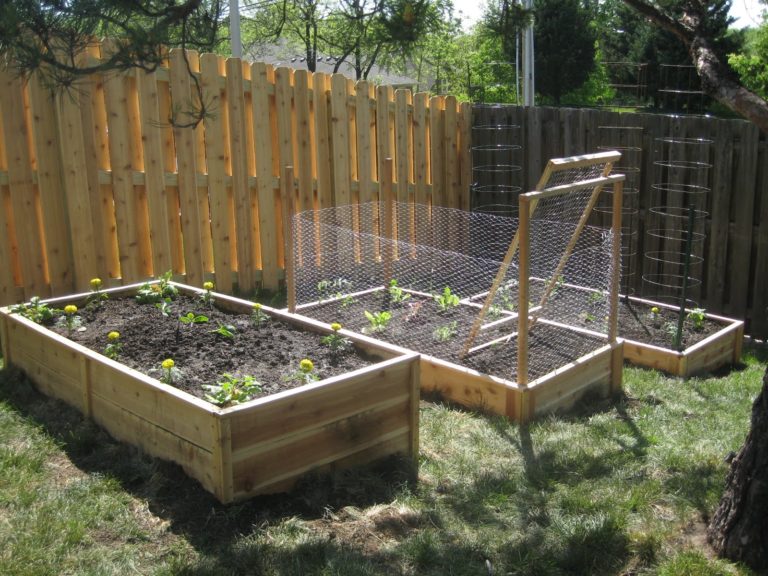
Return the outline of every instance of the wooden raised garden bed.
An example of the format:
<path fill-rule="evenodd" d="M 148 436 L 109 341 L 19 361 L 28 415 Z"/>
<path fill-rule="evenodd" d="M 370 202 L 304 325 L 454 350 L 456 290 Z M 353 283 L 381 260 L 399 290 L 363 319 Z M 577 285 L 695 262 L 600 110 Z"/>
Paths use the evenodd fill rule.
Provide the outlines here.
<path fill-rule="evenodd" d="M 437 393 L 448 400 L 467 407 L 506 416 L 521 423 L 527 422 L 538 415 L 571 408 L 576 401 L 587 392 L 592 391 L 604 396 L 617 392 L 621 385 L 623 357 L 621 341 L 609 345 L 605 335 L 543 320 L 532 330 L 529 344 L 533 377 L 526 385 L 513 378 L 505 378 L 482 365 L 484 352 L 473 355 L 465 362 L 459 363 L 457 355 L 480 306 L 464 300 L 450 316 L 442 317 L 430 307 L 431 294 L 405 289 L 412 298 L 409 303 L 421 306 L 426 327 L 409 324 L 407 307 L 392 310 L 392 318 L 386 330 L 369 334 L 378 340 L 391 341 L 421 353 L 420 379 L 422 391 Z M 327 322 L 340 321 L 351 330 L 361 332 L 368 324 L 362 309 L 376 309 L 374 302 L 380 297 L 383 304 L 389 296 L 384 286 L 297 306 L 297 314 Z M 556 369 L 544 369 L 538 366 L 536 334 L 545 330 L 569 341 L 583 341 L 585 351 L 569 357 L 562 355 Z M 420 337 L 456 318 L 457 333 L 449 342 L 436 342 Z M 502 358 L 506 363 L 506 375 L 514 371 L 516 356 L 513 349 Z M 503 328 L 516 324 L 513 317 L 488 321 Z M 496 355 L 499 349 L 488 346 L 488 355 Z"/>
<path fill-rule="evenodd" d="M 715 328 L 710 335 L 680 351 L 658 345 L 649 344 L 634 338 L 629 338 L 621 331 L 624 320 L 620 321 L 620 334 L 624 340 L 624 357 L 631 364 L 663 371 L 676 376 L 688 377 L 740 362 L 744 335 L 744 322 L 707 313 L 705 317 L 708 324 L 716 324 Z M 655 306 L 664 314 L 676 318 L 678 314 L 678 307 L 635 297 L 629 297 L 629 304 L 641 320 L 647 324 L 649 311 Z M 628 313 L 623 311 L 621 317 Z"/>
<path fill-rule="evenodd" d="M 415 467 L 418 451 L 419 357 L 359 335 L 342 332 L 360 350 L 375 358 L 368 367 L 229 407 L 222 408 L 148 376 L 74 342 L 5 308 L 0 311 L 0 336 L 5 363 L 23 369 L 43 393 L 61 399 L 94 420 L 116 438 L 139 447 L 151 455 L 180 464 L 186 472 L 224 503 L 256 495 L 285 491 L 303 474 L 360 464 L 398 453 L 412 459 Z M 327 325 L 263 306 L 266 315 L 304 330 L 324 334 L 332 332 Z M 215 294 L 217 307 L 248 314 L 252 313 L 252 302 Z M 83 303 L 88 293 L 48 301 L 53 307 Z M 111 299 L 136 292 L 136 285 L 106 291 Z M 201 290 L 175 284 L 181 293 L 198 295 Z"/>

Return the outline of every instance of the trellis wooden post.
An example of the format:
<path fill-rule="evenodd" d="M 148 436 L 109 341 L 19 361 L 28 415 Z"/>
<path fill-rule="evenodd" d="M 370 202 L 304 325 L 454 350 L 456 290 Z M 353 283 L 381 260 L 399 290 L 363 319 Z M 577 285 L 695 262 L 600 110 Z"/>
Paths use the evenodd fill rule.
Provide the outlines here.
<path fill-rule="evenodd" d="M 394 223 L 395 213 L 393 183 L 393 162 L 392 158 L 386 158 L 383 163 L 380 184 L 381 188 L 380 193 L 383 203 L 383 221 L 385 243 L 381 252 L 384 274 L 384 279 L 387 286 L 392 278 L 392 264 L 395 257 L 395 228 Z"/>
<path fill-rule="evenodd" d="M 516 236 L 519 236 L 519 254 L 518 309 L 517 362 L 517 382 L 522 386 L 526 386 L 528 382 L 528 315 L 529 279 L 530 233 L 531 200 L 525 195 L 520 195 L 519 200 L 519 226 Z M 527 407 L 522 405 L 520 419 L 526 419 Z"/>
<path fill-rule="evenodd" d="M 292 313 L 296 311 L 296 298 L 294 244 L 293 224 L 294 210 L 294 191 L 293 166 L 286 166 L 283 170 L 281 181 L 281 198 L 283 229 L 284 247 L 285 278 L 288 303 L 288 310 Z"/>

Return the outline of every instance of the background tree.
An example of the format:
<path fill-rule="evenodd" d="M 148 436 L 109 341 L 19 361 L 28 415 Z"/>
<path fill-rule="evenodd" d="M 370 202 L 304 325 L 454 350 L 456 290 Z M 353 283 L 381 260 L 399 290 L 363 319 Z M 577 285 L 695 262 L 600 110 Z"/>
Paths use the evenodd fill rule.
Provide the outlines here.
<path fill-rule="evenodd" d="M 725 46 L 719 37 L 717 19 L 730 5 L 729 0 L 670 0 L 666 1 L 638 0 L 622 0 L 628 5 L 650 20 L 653 24 L 670 32 L 686 47 L 701 79 L 703 91 L 727 107 L 753 122 L 768 135 L 768 102 L 744 86 L 729 64 L 723 50 Z"/>
<path fill-rule="evenodd" d="M 579 87 L 586 82 L 595 67 L 596 41 L 596 34 L 590 11 L 584 7 L 579 0 L 537 0 L 535 7 L 535 69 L 536 89 L 544 96 L 552 99 L 555 105 L 559 105 L 563 95 Z"/>
<path fill-rule="evenodd" d="M 94 73 L 135 68 L 154 71 L 165 58 L 164 47 L 195 48 L 213 52 L 221 40 L 222 0 L 5 0 L 0 3 L 0 53 L 5 65 L 14 68 L 23 76 L 36 72 L 54 88 L 71 88 L 77 79 Z M 110 36 L 115 39 L 113 50 L 97 62 L 84 60 L 81 55 L 95 40 L 103 36 Z M 199 97 L 199 109 L 193 114 L 192 124 L 199 122 L 205 115 L 204 100 Z M 202 93 L 197 79 L 193 76 L 200 97 Z"/>
<path fill-rule="evenodd" d="M 729 54 L 729 64 L 735 69 L 744 85 L 764 99 L 768 98 L 768 13 L 764 13 L 762 23 L 759 28 L 745 30 L 743 47 L 741 51 Z"/>

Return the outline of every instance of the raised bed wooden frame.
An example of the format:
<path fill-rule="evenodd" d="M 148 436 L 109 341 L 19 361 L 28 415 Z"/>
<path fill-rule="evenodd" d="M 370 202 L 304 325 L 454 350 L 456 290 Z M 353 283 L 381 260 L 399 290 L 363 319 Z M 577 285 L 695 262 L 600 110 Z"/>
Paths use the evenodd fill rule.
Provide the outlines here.
<path fill-rule="evenodd" d="M 422 391 L 437 393 L 447 400 L 466 407 L 505 416 L 520 423 L 526 423 L 538 415 L 571 408 L 576 401 L 588 391 L 593 391 L 605 397 L 621 389 L 623 360 L 622 341 L 618 340 L 612 344 L 608 343 L 581 357 L 525 384 L 507 379 L 481 373 L 475 370 L 429 355 L 421 354 L 420 383 Z M 383 286 L 297 306 L 297 315 L 311 314 L 313 306 L 323 305 L 349 297 L 385 290 Z M 552 325 L 591 337 L 601 337 L 607 339 L 607 335 L 542 319 L 539 323 Z M 480 304 L 470 302 L 470 298 L 465 298 L 460 304 L 480 309 Z M 504 321 L 516 326 L 517 314 L 510 314 Z M 407 293 L 424 296 L 432 295 L 409 289 L 402 289 Z M 498 325 L 498 320 L 488 325 Z"/>
<path fill-rule="evenodd" d="M 94 352 L 3 308 L 0 312 L 0 337 L 5 363 L 24 370 L 44 394 L 61 399 L 95 421 L 117 439 L 136 446 L 154 456 L 176 462 L 222 503 L 289 489 L 299 477 L 311 471 L 328 472 L 336 468 L 362 464 L 399 452 L 411 460 L 416 470 L 418 452 L 419 356 L 354 333 L 341 332 L 360 348 L 384 360 L 366 368 L 231 407 L 221 408 L 167 385 Z M 264 306 L 262 310 L 271 317 L 317 333 L 331 333 L 328 325 Z M 251 313 L 253 303 L 216 293 L 217 305 L 239 312 Z M 46 301 L 55 306 L 83 303 L 88 293 Z M 114 296 L 134 292 L 138 284 L 105 291 Z M 198 294 L 200 290 L 176 283 L 181 292 Z"/>
<path fill-rule="evenodd" d="M 686 378 L 699 374 L 716 370 L 724 366 L 738 363 L 741 358 L 744 335 L 744 322 L 711 314 L 705 314 L 706 318 L 723 325 L 722 329 L 703 340 L 682 351 L 677 351 L 624 338 L 624 358 L 631 364 L 663 371 L 669 374 Z M 678 312 L 679 308 L 671 305 L 631 296 L 630 300 L 637 308 L 649 309 L 654 306 Z"/>

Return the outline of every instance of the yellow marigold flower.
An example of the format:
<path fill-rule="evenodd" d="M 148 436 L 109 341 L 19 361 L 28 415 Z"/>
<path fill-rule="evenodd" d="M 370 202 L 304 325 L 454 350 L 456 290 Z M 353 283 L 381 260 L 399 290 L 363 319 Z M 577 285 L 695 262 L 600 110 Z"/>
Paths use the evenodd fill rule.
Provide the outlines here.
<path fill-rule="evenodd" d="M 311 372 L 314 368 L 314 366 L 313 362 L 309 359 L 302 359 L 299 364 L 301 371 L 307 373 Z"/>
<path fill-rule="evenodd" d="M 651 312 L 654 314 L 658 314 L 660 311 L 661 310 L 657 307 L 655 306 L 651 308 Z"/>
<path fill-rule="evenodd" d="M 120 337 L 120 333 L 116 331 L 110 331 L 107 336 L 108 340 L 113 341 L 118 340 Z"/>
<path fill-rule="evenodd" d="M 208 281 L 203 284 L 203 288 L 208 291 L 213 290 L 214 286 L 214 283 L 209 281 Z"/>
<path fill-rule="evenodd" d="M 102 280 L 99 278 L 94 278 L 90 280 L 90 285 L 92 290 L 98 290 L 102 285 Z"/>
<path fill-rule="evenodd" d="M 151 290 L 154 292 L 161 292 L 162 289 L 161 288 L 159 284 L 155 284 L 151 285 Z"/>
<path fill-rule="evenodd" d="M 335 332 L 339 332 L 337 331 L 341 330 L 342 326 L 340 323 L 336 322 L 330 325 L 330 328 Z"/>
<path fill-rule="evenodd" d="M 69 304 L 64 307 L 64 311 L 66 315 L 71 315 L 75 314 L 78 310 L 77 306 L 73 305 L 74 304 Z"/>
<path fill-rule="evenodd" d="M 169 358 L 170 359 L 165 359 L 161 364 L 163 369 L 168 370 L 172 369 L 175 365 L 175 364 L 174 360 Z"/>
<path fill-rule="evenodd" d="M 260 310 L 262 308 L 262 304 L 261 304 L 257 302 L 253 304 L 253 308 L 256 310 Z"/>

